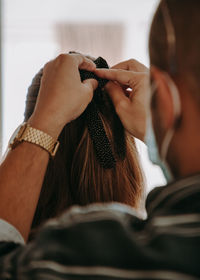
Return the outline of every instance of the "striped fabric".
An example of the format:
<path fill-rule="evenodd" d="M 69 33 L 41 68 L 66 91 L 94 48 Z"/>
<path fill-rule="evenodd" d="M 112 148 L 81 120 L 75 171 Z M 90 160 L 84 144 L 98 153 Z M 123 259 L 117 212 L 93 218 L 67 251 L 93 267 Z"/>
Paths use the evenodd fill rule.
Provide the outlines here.
<path fill-rule="evenodd" d="M 193 280 L 200 279 L 200 174 L 189 178 L 182 179 L 165 187 L 157 188 L 150 193 L 147 200 L 148 219 L 144 221 L 139 219 L 134 211 L 129 207 L 119 204 L 96 204 L 86 207 L 74 207 L 69 211 L 65 212 L 60 218 L 49 221 L 40 232 L 35 240 L 27 245 L 20 244 L 10 238 L 0 243 L 0 280 L 17 279 L 24 280 L 28 279 L 39 280 L 83 279 L 100 280 L 134 279 Z"/>

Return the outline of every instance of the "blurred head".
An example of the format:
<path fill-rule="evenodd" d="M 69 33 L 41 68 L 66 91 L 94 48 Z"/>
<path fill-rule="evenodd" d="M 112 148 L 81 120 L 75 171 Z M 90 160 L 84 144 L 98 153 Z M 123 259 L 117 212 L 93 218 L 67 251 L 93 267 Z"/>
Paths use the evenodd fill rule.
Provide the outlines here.
<path fill-rule="evenodd" d="M 199 127 L 200 113 L 199 107 L 200 105 L 200 84 L 199 80 L 200 74 L 200 42 L 199 33 L 200 19 L 199 15 L 200 7 L 200 1 L 196 0 L 181 0 L 164 0 L 160 2 L 152 23 L 149 41 L 149 45 L 151 69 L 151 81 L 154 89 L 151 98 L 151 111 L 156 138 L 162 158 L 166 159 L 175 177 L 186 176 L 200 171 L 199 159 L 200 147 L 199 143 L 200 137 Z"/>
<path fill-rule="evenodd" d="M 49 161 L 33 223 L 32 229 L 36 228 L 48 219 L 61 214 L 63 210 L 75 204 L 84 205 L 95 202 L 109 202 L 114 201 L 124 203 L 135 208 L 140 208 L 143 191 L 143 178 L 140 167 L 134 139 L 131 135 L 125 135 L 126 154 L 125 159 L 116 159 L 116 163 L 114 167 L 110 168 L 104 168 L 100 163 L 96 153 L 88 128 L 85 111 L 79 118 L 68 124 L 64 128 L 59 137 L 60 145 L 55 157 Z M 114 135 L 116 132 L 116 124 L 120 122 L 115 112 L 114 108 L 106 91 L 102 89 L 102 101 L 98 105 L 98 112 L 111 146 L 113 153 L 116 145 Z M 29 118 L 33 112 L 39 88 L 42 70 L 34 79 L 27 96 L 25 115 L 25 121 Z M 124 147 L 119 147 L 119 149 L 124 149 Z M 118 133 L 121 133 L 119 128 Z"/>

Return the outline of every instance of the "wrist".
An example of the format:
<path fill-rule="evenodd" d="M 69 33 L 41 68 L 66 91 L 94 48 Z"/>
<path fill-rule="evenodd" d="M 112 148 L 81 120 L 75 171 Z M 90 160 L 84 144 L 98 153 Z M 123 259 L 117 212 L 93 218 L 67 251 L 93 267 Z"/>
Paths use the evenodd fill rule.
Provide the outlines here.
<path fill-rule="evenodd" d="M 31 124 L 26 122 L 22 124 L 15 130 L 15 131 L 10 139 L 9 144 L 9 148 L 13 150 L 14 149 L 20 144 L 23 142 L 28 142 L 36 145 L 48 152 L 52 157 L 54 157 L 58 149 L 59 145 L 59 141 L 43 131 L 42 130 L 32 126 Z"/>
<path fill-rule="evenodd" d="M 55 121 L 53 121 L 49 119 L 41 118 L 37 118 L 37 117 L 33 115 L 28 119 L 27 123 L 34 128 L 35 128 L 42 131 L 47 134 L 50 135 L 53 139 L 57 140 L 64 126 L 56 124 Z"/>

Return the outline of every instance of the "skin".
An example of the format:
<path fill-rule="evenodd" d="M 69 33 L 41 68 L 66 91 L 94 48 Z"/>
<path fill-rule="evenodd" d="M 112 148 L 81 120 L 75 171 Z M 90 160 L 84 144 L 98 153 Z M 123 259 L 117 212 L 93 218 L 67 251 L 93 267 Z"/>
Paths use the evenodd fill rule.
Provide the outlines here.
<path fill-rule="evenodd" d="M 141 140 L 144 140 L 145 132 L 145 125 L 148 115 L 148 111 L 152 116 L 154 129 L 159 149 L 161 150 L 161 146 L 163 142 L 164 137 L 169 129 L 175 127 L 175 132 L 169 147 L 166 160 L 175 178 L 186 177 L 200 172 L 200 136 L 199 125 L 200 113 L 198 104 L 191 93 L 185 82 L 179 77 L 174 81 L 178 89 L 181 103 L 181 114 L 178 126 L 175 126 L 176 122 L 174 114 L 174 109 L 172 99 L 172 93 L 165 75 L 160 69 L 152 65 L 150 70 L 151 80 L 157 84 L 156 96 L 154 96 L 154 102 L 156 105 L 151 108 L 151 95 L 148 86 L 148 74 L 144 67 L 135 60 L 129 60 L 114 66 L 115 70 L 100 69 L 96 69 L 95 72 L 99 77 L 110 79 L 114 82 L 108 84 L 108 90 L 115 106 L 117 113 L 128 131 Z M 133 90 L 134 94 L 127 97 L 124 88 L 128 86 Z M 136 109 L 138 115 L 135 123 L 133 121 L 136 116 Z M 117 68 L 125 69 L 119 71 Z M 140 73 L 136 73 L 137 69 Z M 144 104 L 144 99 L 147 102 Z M 137 103 L 137 109 L 135 106 Z"/>
<path fill-rule="evenodd" d="M 149 72 L 148 68 L 136 60 L 130 58 L 130 60 L 122 62 L 112 67 L 112 69 L 96 69 L 95 72 L 99 77 L 108 79 L 114 82 L 110 82 L 105 86 L 115 107 L 116 111 L 122 122 L 127 131 L 134 136 L 140 140 L 144 141 L 146 128 L 146 124 L 149 93 Z"/>
<path fill-rule="evenodd" d="M 92 98 L 94 90 L 97 86 L 97 82 L 93 80 L 87 80 L 81 84 L 78 68 L 83 68 L 96 73 L 99 77 L 106 78 L 112 81 L 107 84 L 107 89 L 115 107 L 117 113 L 128 132 L 139 139 L 143 141 L 145 136 L 146 122 L 148 115 L 150 103 L 149 71 L 145 66 L 135 60 L 131 60 L 120 63 L 109 70 L 95 70 L 95 65 L 88 59 L 76 54 L 77 55 L 62 55 L 50 62 L 45 66 L 40 91 L 35 110 L 28 122 L 34 127 L 42 130 L 56 139 L 60 133 L 65 124 L 78 117 L 84 110 Z M 49 157 L 48 153 L 39 147 L 29 143 L 22 143 L 7 155 L 0 167 L 0 217 L 14 225 L 21 233 L 25 239 L 27 239 L 37 203 Z M 199 112 L 197 105 L 183 81 L 176 79 L 176 83 L 179 89 L 182 107 L 181 120 L 169 148 L 167 159 L 172 170 L 177 178 L 190 175 L 200 171 L 200 159 L 198 155 L 200 151 Z M 174 125 L 175 121 L 173 111 L 173 107 L 170 90 L 166 79 L 160 70 L 152 66 L 151 69 L 151 77 L 158 85 L 156 97 L 156 104 L 158 104 L 152 111 L 152 115 L 157 141 L 160 147 L 167 130 Z"/>
<path fill-rule="evenodd" d="M 175 80 L 179 93 L 181 104 L 181 114 L 179 123 L 171 143 L 167 157 L 167 161 L 176 179 L 177 178 L 189 176 L 200 172 L 200 160 L 199 156 L 200 152 L 200 140 L 199 123 L 200 117 L 199 104 L 196 100 L 183 80 L 180 77 Z M 160 147 L 167 130 L 175 126 L 175 122 L 176 122 L 173 111 L 173 107 L 170 89 L 167 81 L 161 70 L 155 67 L 151 67 L 151 74 L 152 78 L 156 82 L 158 86 L 156 103 L 159 105 L 152 111 L 152 113 L 154 120 L 154 127 L 156 134 L 158 143 Z"/>
<path fill-rule="evenodd" d="M 47 133 L 56 139 L 60 133 L 65 124 L 78 117 L 85 109 L 92 98 L 94 90 L 97 86 L 96 80 L 88 80 L 81 84 L 78 68 L 82 68 L 88 70 L 94 70 L 96 67 L 92 61 L 80 55 L 61 55 L 54 60 L 48 63 L 44 68 L 44 74 L 41 82 L 41 86 L 37 103 L 34 113 L 28 122 L 34 127 L 39 129 Z M 0 217 L 16 227 L 21 233 L 25 240 L 27 240 L 29 233 L 32 221 L 37 204 L 42 184 L 49 158 L 48 152 L 33 144 L 25 142 L 19 145 L 13 150 L 8 153 L 0 167 Z"/>

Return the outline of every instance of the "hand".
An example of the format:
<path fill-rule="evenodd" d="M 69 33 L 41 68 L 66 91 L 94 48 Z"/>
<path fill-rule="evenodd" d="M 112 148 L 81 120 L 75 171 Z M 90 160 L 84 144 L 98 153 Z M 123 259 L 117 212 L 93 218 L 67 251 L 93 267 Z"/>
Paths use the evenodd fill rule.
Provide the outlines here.
<path fill-rule="evenodd" d="M 148 103 L 149 81 L 149 70 L 142 64 L 135 60 L 132 59 L 127 61 L 120 63 L 116 65 L 110 69 L 96 69 L 95 74 L 101 78 L 105 78 L 115 82 L 110 82 L 106 85 L 106 89 L 115 107 L 116 112 L 121 120 L 126 130 L 130 133 L 135 137 L 143 141 L 145 136 L 146 130 L 146 121 L 148 109 Z"/>
<path fill-rule="evenodd" d="M 94 91 L 98 85 L 97 81 L 93 79 L 89 79 L 82 82 L 80 78 L 79 69 L 84 69 L 90 71 L 95 71 L 96 65 L 91 60 L 79 54 L 63 54 L 46 64 L 43 70 L 43 75 L 41 80 L 41 84 L 34 112 L 28 122 L 34 127 L 42 130 L 55 138 L 57 138 L 63 128 L 66 124 L 80 116 L 92 99 Z"/>

